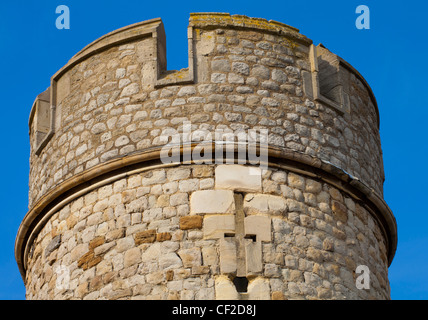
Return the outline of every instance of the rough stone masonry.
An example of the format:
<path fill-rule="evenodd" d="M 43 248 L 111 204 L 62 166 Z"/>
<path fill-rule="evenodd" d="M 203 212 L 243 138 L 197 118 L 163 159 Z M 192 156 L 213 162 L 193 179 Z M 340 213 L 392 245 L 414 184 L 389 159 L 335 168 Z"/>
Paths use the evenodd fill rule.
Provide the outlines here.
<path fill-rule="evenodd" d="M 395 217 L 383 199 L 384 176 L 377 103 L 369 85 L 355 68 L 323 46 L 316 46 L 296 29 L 280 22 L 223 13 L 195 13 L 190 15 L 188 31 L 189 66 L 181 71 L 166 70 L 166 40 L 162 20 L 154 19 L 134 24 L 109 33 L 86 46 L 52 77 L 50 87 L 35 99 L 29 121 L 31 142 L 29 208 L 18 231 L 15 247 L 15 256 L 26 287 L 26 299 L 390 299 L 388 270 L 398 244 Z M 263 128 L 269 130 L 264 146 L 268 155 L 267 170 L 246 162 L 233 163 L 179 161 L 163 164 L 160 155 L 165 142 L 162 136 L 168 131 L 183 132 L 183 122 L 190 122 L 192 130 L 239 132 Z M 370 271 L 369 289 L 357 289 L 358 265 L 366 265 Z M 196 149 L 199 141 L 191 140 L 184 148 Z"/>

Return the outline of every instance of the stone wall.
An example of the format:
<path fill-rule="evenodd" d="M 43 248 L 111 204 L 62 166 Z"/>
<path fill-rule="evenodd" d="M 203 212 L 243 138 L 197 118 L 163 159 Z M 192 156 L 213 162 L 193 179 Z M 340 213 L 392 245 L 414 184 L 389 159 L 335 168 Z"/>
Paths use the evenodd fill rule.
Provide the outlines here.
<path fill-rule="evenodd" d="M 252 299 L 387 299 L 389 295 L 385 241 L 378 225 L 361 203 L 326 183 L 291 172 L 273 169 L 265 171 L 250 183 L 232 189 L 228 185 L 237 169 L 234 165 L 207 166 L 203 165 L 190 165 L 139 173 L 96 189 L 70 203 L 53 215 L 39 233 L 31 248 L 26 281 L 28 299 L 238 299 L 245 295 Z M 236 259 L 237 248 L 232 238 L 224 236 L 236 231 L 235 216 L 239 208 L 233 194 L 241 194 L 245 220 L 245 234 L 256 234 L 256 239 L 246 239 L 245 275 L 249 280 L 247 293 L 238 293 L 232 281 L 237 272 Z M 371 271 L 370 290 L 360 290 L 355 287 L 357 265 L 367 265 Z M 58 289 L 58 272 L 62 267 L 69 276 L 69 286 Z"/>
<path fill-rule="evenodd" d="M 278 22 L 225 14 L 191 14 L 188 31 L 189 47 L 189 67 L 178 71 L 166 69 L 166 42 L 162 21 L 155 19 L 132 25 L 107 34 L 84 48 L 53 76 L 50 88 L 36 99 L 30 114 L 30 157 L 29 210 L 18 232 L 15 254 L 30 299 L 370 299 L 389 299 L 388 267 L 394 255 L 397 240 L 395 219 L 382 198 L 384 177 L 379 132 L 379 118 L 376 101 L 367 82 L 351 65 L 322 46 L 316 46 L 296 29 Z M 192 131 L 201 129 L 213 132 L 218 129 L 234 133 L 251 129 L 268 129 L 269 169 L 243 165 L 175 163 L 167 164 L 159 162 L 161 148 L 166 142 L 161 138 L 169 132 L 184 132 L 184 121 L 190 122 Z M 370 268 L 370 289 L 357 290 L 355 269 L 360 264 Z"/>

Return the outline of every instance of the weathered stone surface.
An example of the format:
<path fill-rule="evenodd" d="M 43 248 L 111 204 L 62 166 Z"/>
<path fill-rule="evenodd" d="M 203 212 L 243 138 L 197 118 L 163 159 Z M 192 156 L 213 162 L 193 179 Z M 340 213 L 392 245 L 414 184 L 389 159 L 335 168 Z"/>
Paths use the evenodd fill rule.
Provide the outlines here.
<path fill-rule="evenodd" d="M 161 244 L 159 243 L 153 243 L 153 244 L 149 246 L 146 250 L 142 252 L 142 261 L 147 262 L 153 260 L 158 260 L 162 253 L 161 252 Z"/>
<path fill-rule="evenodd" d="M 344 223 L 346 223 L 348 219 L 347 210 L 346 206 L 343 204 L 339 202 L 334 200 L 333 202 L 332 200 L 332 209 L 334 217 L 338 220 Z"/>
<path fill-rule="evenodd" d="M 61 235 L 57 235 L 51 240 L 45 250 L 45 257 L 49 256 L 52 252 L 60 246 L 61 242 Z"/>
<path fill-rule="evenodd" d="M 104 244 L 105 240 L 106 239 L 102 236 L 99 236 L 95 238 L 89 243 L 89 248 L 92 249 L 93 249 L 103 244 Z"/>
<path fill-rule="evenodd" d="M 179 255 L 183 263 L 183 266 L 186 268 L 192 267 L 201 266 L 202 262 L 201 257 L 201 252 L 199 248 L 192 248 L 188 249 L 185 249 L 178 251 L 178 255 Z"/>
<path fill-rule="evenodd" d="M 215 292 L 216 300 L 238 300 L 239 298 L 239 294 L 236 289 L 234 285 L 227 277 L 228 276 L 220 276 L 215 279 Z"/>
<path fill-rule="evenodd" d="M 251 73 L 251 75 L 255 77 L 257 77 L 261 79 L 269 79 L 270 75 L 270 69 L 264 66 L 260 65 L 256 65 L 252 68 Z"/>
<path fill-rule="evenodd" d="M 136 245 L 139 245 L 143 243 L 151 243 L 155 241 L 156 239 L 156 230 L 145 230 L 147 231 L 142 231 L 135 234 L 134 236 L 134 240 Z"/>
<path fill-rule="evenodd" d="M 202 250 L 202 257 L 203 265 L 210 266 L 216 266 L 218 263 L 218 257 L 216 248 L 212 247 L 203 247 Z"/>
<path fill-rule="evenodd" d="M 129 85 L 124 88 L 121 94 L 122 97 L 130 96 L 134 94 L 138 93 L 139 88 L 138 84 L 134 83 Z"/>
<path fill-rule="evenodd" d="M 70 254 L 70 258 L 74 261 L 76 261 L 82 257 L 87 251 L 88 253 L 88 244 L 84 243 L 81 243 L 72 248 Z"/>
<path fill-rule="evenodd" d="M 96 256 L 94 252 L 95 251 L 90 250 L 79 259 L 77 265 L 78 267 L 84 269 L 82 270 L 86 270 L 95 266 L 102 261 L 102 257 L 100 256 Z"/>
<path fill-rule="evenodd" d="M 167 177 L 169 181 L 173 181 L 182 180 L 189 178 L 191 171 L 189 168 L 174 168 L 170 170 L 168 170 Z"/>
<path fill-rule="evenodd" d="M 285 297 L 283 293 L 279 291 L 273 291 L 272 294 L 271 300 L 285 300 Z"/>
<path fill-rule="evenodd" d="M 171 233 L 167 232 L 163 232 L 161 233 L 157 233 L 156 236 L 156 241 L 161 241 L 159 242 L 171 240 L 172 236 Z"/>
<path fill-rule="evenodd" d="M 258 216 L 254 215 L 252 216 L 245 217 L 244 222 L 245 233 L 248 235 L 256 235 L 256 240 L 258 241 L 271 242 L 271 218 L 264 216 Z"/>
<path fill-rule="evenodd" d="M 307 179 L 306 182 L 305 190 L 308 192 L 316 194 L 322 190 L 322 185 L 321 183 L 311 179 Z"/>
<path fill-rule="evenodd" d="M 261 278 L 257 278 L 255 279 L 249 283 L 248 288 L 248 296 L 250 300 L 270 300 L 271 296 L 270 295 L 270 288 L 268 280 Z"/>
<path fill-rule="evenodd" d="M 225 59 L 221 59 L 217 60 L 213 60 L 211 64 L 211 67 L 213 71 L 228 72 L 231 70 L 230 64 L 229 60 Z"/>
<path fill-rule="evenodd" d="M 339 190 L 333 187 L 329 188 L 329 193 L 332 198 L 333 199 L 340 202 L 343 201 L 343 198 Z"/>
<path fill-rule="evenodd" d="M 232 273 L 236 272 L 237 268 L 237 250 L 236 246 L 235 239 L 231 238 L 220 238 L 220 269 L 221 273 Z"/>
<path fill-rule="evenodd" d="M 105 253 L 113 247 L 115 246 L 115 242 L 108 242 L 96 247 L 94 250 L 95 255 L 101 255 Z"/>
<path fill-rule="evenodd" d="M 281 275 L 280 271 L 279 266 L 273 263 L 266 263 L 264 267 L 264 275 L 269 278 L 274 277 L 280 277 Z"/>
<path fill-rule="evenodd" d="M 247 214 L 268 213 L 275 214 L 273 215 L 279 214 L 283 214 L 287 212 L 287 202 L 283 197 L 279 196 L 259 194 L 246 194 L 244 201 L 244 208 Z"/>
<path fill-rule="evenodd" d="M 177 96 L 183 96 L 192 95 L 196 93 L 196 89 L 192 86 L 184 86 L 178 91 Z"/>
<path fill-rule="evenodd" d="M 203 217 L 202 219 L 202 217 L 198 215 L 193 215 L 195 216 L 189 216 L 181 217 L 180 220 L 180 229 L 185 230 L 194 229 L 198 229 L 202 228 Z"/>
<path fill-rule="evenodd" d="M 183 265 L 182 261 L 181 260 L 177 255 L 177 254 L 172 252 L 161 256 L 159 259 L 159 266 L 164 270 L 171 270 L 182 267 Z"/>
<path fill-rule="evenodd" d="M 125 268 L 131 266 L 140 262 L 141 260 L 141 250 L 138 248 L 131 248 L 124 253 L 124 266 Z"/>
<path fill-rule="evenodd" d="M 248 76 L 250 72 L 250 68 L 249 67 L 246 63 L 240 62 L 233 62 L 232 65 L 232 71 L 233 71 L 239 74 L 246 75 Z"/>
<path fill-rule="evenodd" d="M 170 196 L 170 206 L 177 206 L 186 204 L 189 202 L 187 193 L 177 193 Z"/>
<path fill-rule="evenodd" d="M 261 243 L 260 241 L 254 242 L 251 240 L 247 240 L 245 243 L 245 250 L 246 266 L 246 270 L 247 274 L 260 273 L 263 269 L 263 265 L 262 252 Z"/>
<path fill-rule="evenodd" d="M 158 170 L 160 171 L 155 171 L 147 173 L 142 179 L 142 185 L 144 186 L 151 185 L 164 182 L 166 179 L 165 171 L 163 170 Z"/>
<path fill-rule="evenodd" d="M 139 243 L 137 242 L 135 242 L 135 236 L 128 236 L 117 240 L 116 245 L 116 251 L 120 253 L 125 251 L 135 246 L 136 243 Z"/>
<path fill-rule="evenodd" d="M 230 213 L 234 211 L 234 203 L 233 192 L 228 190 L 204 190 L 200 191 L 196 191 L 192 193 L 190 201 L 190 209 L 192 214 L 205 213 L 205 214 L 218 213 Z"/>
<path fill-rule="evenodd" d="M 218 239 L 223 237 L 225 233 L 235 233 L 235 215 L 220 215 L 218 216 L 206 216 L 204 219 L 203 228 L 204 238 L 209 239 Z"/>
<path fill-rule="evenodd" d="M 330 239 L 325 239 L 323 242 L 323 250 L 329 251 L 333 251 L 334 249 L 334 242 Z"/>
<path fill-rule="evenodd" d="M 213 176 L 214 168 L 210 166 L 195 166 L 192 170 L 192 174 L 194 178 L 204 178 Z"/>
<path fill-rule="evenodd" d="M 299 189 L 303 190 L 305 186 L 305 182 L 303 177 L 299 175 L 293 173 L 289 173 L 288 176 L 288 182 L 290 187 Z"/>
<path fill-rule="evenodd" d="M 256 167 L 245 166 L 237 165 L 218 165 L 215 170 L 215 189 L 222 189 L 233 190 L 241 192 L 257 192 L 261 191 L 262 186 L 261 181 L 261 169 Z"/>
<path fill-rule="evenodd" d="M 78 267 L 82 267 L 90 261 L 94 256 L 94 252 L 93 251 L 89 251 L 83 255 L 78 261 L 77 265 Z"/>

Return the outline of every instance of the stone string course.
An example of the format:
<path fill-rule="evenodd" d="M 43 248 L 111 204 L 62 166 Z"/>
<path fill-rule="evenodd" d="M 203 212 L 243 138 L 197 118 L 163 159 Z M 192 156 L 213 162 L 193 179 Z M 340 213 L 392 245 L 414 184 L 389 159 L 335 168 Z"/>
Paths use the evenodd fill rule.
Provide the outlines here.
<path fill-rule="evenodd" d="M 205 201 L 225 199 L 231 190 L 216 189 L 215 166 L 194 165 L 165 169 L 134 175 L 97 189 L 72 202 L 53 215 L 38 235 L 31 250 L 26 281 L 28 299 L 236 299 L 240 296 L 228 276 L 221 272 L 220 259 L 220 239 L 209 235 L 210 217 L 228 217 L 234 211 L 213 201 L 206 209 L 206 213 L 194 213 L 192 206 L 199 194 Z M 342 192 L 328 184 L 294 173 L 281 170 L 266 170 L 260 177 L 262 188 L 258 193 L 244 193 L 244 210 L 247 217 L 269 217 L 270 231 L 262 245 L 262 270 L 251 275 L 248 290 L 249 299 L 385 299 L 389 297 L 385 243 L 378 225 L 361 203 L 355 201 Z M 370 290 L 357 290 L 355 269 L 359 264 L 367 265 L 371 271 Z M 57 289 L 58 267 L 65 267 L 70 277 L 69 288 Z M 226 169 L 235 170 L 229 164 Z"/>
<path fill-rule="evenodd" d="M 391 242 L 391 223 L 380 220 L 384 177 L 377 106 L 370 88 L 357 71 L 333 54 L 313 57 L 313 42 L 293 28 L 277 22 L 225 14 L 191 14 L 189 28 L 189 67 L 178 71 L 166 71 L 165 42 L 162 21 L 156 19 L 126 27 L 105 36 L 86 47 L 52 78 L 51 89 L 43 94 L 43 103 L 34 103 L 30 118 L 30 142 L 29 210 L 18 232 L 15 253 L 26 287 L 26 299 L 390 299 L 388 268 L 395 247 Z M 268 147 L 304 156 L 327 164 L 341 172 L 341 180 L 319 165 L 315 175 L 295 163 L 271 165 L 267 170 L 245 165 L 203 164 L 152 165 L 151 159 L 140 157 L 138 163 L 126 163 L 130 158 L 158 150 L 166 143 L 161 135 L 182 130 L 184 121 L 190 121 L 192 131 L 203 129 L 211 132 L 220 129 L 234 133 L 251 129 L 268 129 Z M 343 85 L 342 96 L 335 91 L 322 93 L 334 99 L 340 97 L 348 109 L 341 110 L 310 92 L 318 80 L 313 59 L 324 59 L 319 73 L 332 66 Z M 364 264 L 370 269 L 370 289 L 356 289 L 356 267 Z M 344 176 L 367 187 L 355 195 L 344 182 Z M 247 278 L 248 284 L 244 291 L 233 283 L 236 278 Z M 109 173 L 111 163 L 124 165 Z M 45 112 L 50 105 L 51 119 Z M 380 201 L 372 202 L 375 193 Z"/>

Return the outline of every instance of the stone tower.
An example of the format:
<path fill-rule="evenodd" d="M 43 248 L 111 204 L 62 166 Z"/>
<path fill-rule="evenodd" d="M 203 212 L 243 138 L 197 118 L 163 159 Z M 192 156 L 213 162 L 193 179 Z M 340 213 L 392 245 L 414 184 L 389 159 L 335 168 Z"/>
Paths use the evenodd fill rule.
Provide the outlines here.
<path fill-rule="evenodd" d="M 394 216 L 383 199 L 384 172 L 379 132 L 379 116 L 376 100 L 368 84 L 356 69 L 320 44 L 316 46 L 296 29 L 280 22 L 221 13 L 191 13 L 188 31 L 188 68 L 169 72 L 166 67 L 166 39 L 161 19 L 154 19 L 125 27 L 105 35 L 85 47 L 51 78 L 51 86 L 36 98 L 29 117 L 31 149 L 30 164 L 29 209 L 18 231 L 15 248 L 16 259 L 26 287 L 26 299 L 390 299 L 388 268 L 396 251 L 397 234 Z M 229 138 L 215 135 L 218 131 L 229 134 Z"/>

